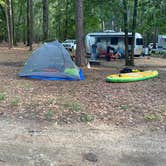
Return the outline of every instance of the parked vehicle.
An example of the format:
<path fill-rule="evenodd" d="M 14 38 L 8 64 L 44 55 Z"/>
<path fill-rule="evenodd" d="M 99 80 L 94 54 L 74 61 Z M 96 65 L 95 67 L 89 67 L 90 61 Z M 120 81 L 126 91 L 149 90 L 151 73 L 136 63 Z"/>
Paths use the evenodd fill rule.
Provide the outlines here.
<path fill-rule="evenodd" d="M 76 40 L 72 39 L 68 39 L 66 40 L 62 43 L 65 48 L 70 50 L 71 51 L 76 50 Z"/>
<path fill-rule="evenodd" d="M 164 54 L 165 56 L 166 52 L 166 35 L 158 35 L 158 43 L 156 43 L 156 48 L 153 48 L 153 43 L 149 43 L 148 47 L 149 45 L 149 49 L 151 45 L 152 47 L 151 52 L 157 54 Z"/>
<path fill-rule="evenodd" d="M 154 49 L 154 43 L 149 43 L 148 46 L 149 49 Z M 158 47 L 158 43 L 156 43 L 156 50 Z"/>
<path fill-rule="evenodd" d="M 158 35 L 158 47 L 159 49 L 163 49 L 166 50 L 166 35 Z"/>
<path fill-rule="evenodd" d="M 100 46 L 100 50 L 99 54 L 105 54 L 108 46 L 110 46 L 114 48 L 115 50 L 119 47 L 125 49 L 124 38 L 125 40 L 125 33 L 123 32 L 105 31 L 107 32 L 100 32 L 88 33 L 85 38 L 85 41 L 86 53 L 89 54 L 91 53 L 91 48 L 94 43 L 95 43 Z M 134 55 L 136 56 L 140 56 L 143 52 L 143 38 L 141 34 L 139 33 L 135 33 L 134 50 Z M 132 33 L 128 33 L 129 38 L 128 42 L 129 46 L 129 50 L 131 50 L 131 45 Z"/>

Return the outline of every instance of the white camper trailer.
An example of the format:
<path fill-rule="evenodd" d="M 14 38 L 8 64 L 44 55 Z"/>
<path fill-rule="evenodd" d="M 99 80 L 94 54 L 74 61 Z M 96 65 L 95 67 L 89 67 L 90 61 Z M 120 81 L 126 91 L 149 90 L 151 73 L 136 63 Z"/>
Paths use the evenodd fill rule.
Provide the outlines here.
<path fill-rule="evenodd" d="M 107 32 L 100 32 L 88 33 L 85 38 L 85 41 L 86 53 L 89 54 L 91 53 L 91 50 L 92 44 L 96 43 L 98 46 L 100 50 L 99 54 L 105 54 L 107 49 L 107 46 L 111 46 L 112 47 L 116 50 L 119 46 L 120 47 L 124 49 L 125 49 L 125 45 L 124 43 L 125 37 L 125 33 L 123 32 L 105 31 Z M 137 33 L 135 33 L 134 51 L 134 55 L 139 56 L 143 53 L 143 39 L 141 34 Z M 128 43 L 129 45 L 129 50 L 131 49 L 131 45 L 132 33 L 128 33 L 129 37 Z"/>
<path fill-rule="evenodd" d="M 165 50 L 166 48 L 166 35 L 158 35 L 158 48 L 161 49 Z"/>

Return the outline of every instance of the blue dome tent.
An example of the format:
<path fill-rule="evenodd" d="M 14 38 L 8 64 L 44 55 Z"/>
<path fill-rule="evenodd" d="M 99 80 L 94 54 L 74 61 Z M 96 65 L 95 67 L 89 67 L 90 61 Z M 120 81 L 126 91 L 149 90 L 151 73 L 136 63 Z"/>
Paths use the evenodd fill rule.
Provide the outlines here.
<path fill-rule="evenodd" d="M 27 61 L 22 69 L 19 74 L 20 77 L 24 77 L 36 79 L 47 80 L 84 80 L 84 77 L 81 69 L 78 68 L 72 60 L 69 53 L 68 52 L 64 47 L 63 45 L 56 41 L 52 42 L 44 43 L 41 47 L 34 51 Z"/>

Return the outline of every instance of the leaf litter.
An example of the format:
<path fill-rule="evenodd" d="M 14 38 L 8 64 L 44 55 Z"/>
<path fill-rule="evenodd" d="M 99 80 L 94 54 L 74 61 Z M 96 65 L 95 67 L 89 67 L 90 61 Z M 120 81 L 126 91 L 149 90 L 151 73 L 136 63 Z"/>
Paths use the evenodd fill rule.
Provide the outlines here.
<path fill-rule="evenodd" d="M 78 81 L 74 82 L 68 81 L 51 81 L 31 80 L 19 78 L 17 75 L 19 71 L 25 62 L 29 54 L 28 49 L 22 46 L 12 50 L 9 50 L 5 47 L 0 47 L 0 99 L 0 116 L 4 118 L 34 119 L 41 121 L 52 121 L 60 124 L 67 123 L 76 123 L 94 121 L 101 121 L 108 124 L 113 124 L 119 126 L 127 126 L 146 125 L 161 129 L 166 129 L 166 118 L 165 114 L 166 102 L 166 59 L 156 58 L 151 58 L 147 60 L 146 58 L 139 58 L 135 59 L 136 66 L 145 70 L 152 69 L 159 69 L 160 77 L 144 81 L 129 83 L 108 83 L 104 80 L 106 76 L 114 73 L 118 73 L 121 68 L 124 67 L 124 61 L 118 61 L 104 62 L 99 66 L 89 69 L 84 68 L 85 81 Z"/>

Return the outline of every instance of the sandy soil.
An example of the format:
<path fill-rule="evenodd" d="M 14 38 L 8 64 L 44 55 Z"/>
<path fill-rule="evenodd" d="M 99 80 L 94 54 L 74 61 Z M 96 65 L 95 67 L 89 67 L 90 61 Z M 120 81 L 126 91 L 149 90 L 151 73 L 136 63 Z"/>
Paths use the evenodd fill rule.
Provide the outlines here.
<path fill-rule="evenodd" d="M 13 122 L 5 120 L 0 120 L 0 127 L 0 165 L 5 166 L 55 166 L 59 165 L 64 166 L 125 166 L 165 166 L 166 160 L 166 133 L 159 131 L 150 131 L 146 127 L 140 126 L 137 128 L 133 127 L 131 128 L 118 128 L 115 126 L 105 125 L 102 123 L 94 123 L 82 124 L 80 123 L 76 125 L 66 125 L 60 126 L 56 124 L 50 124 L 26 121 Z"/>

